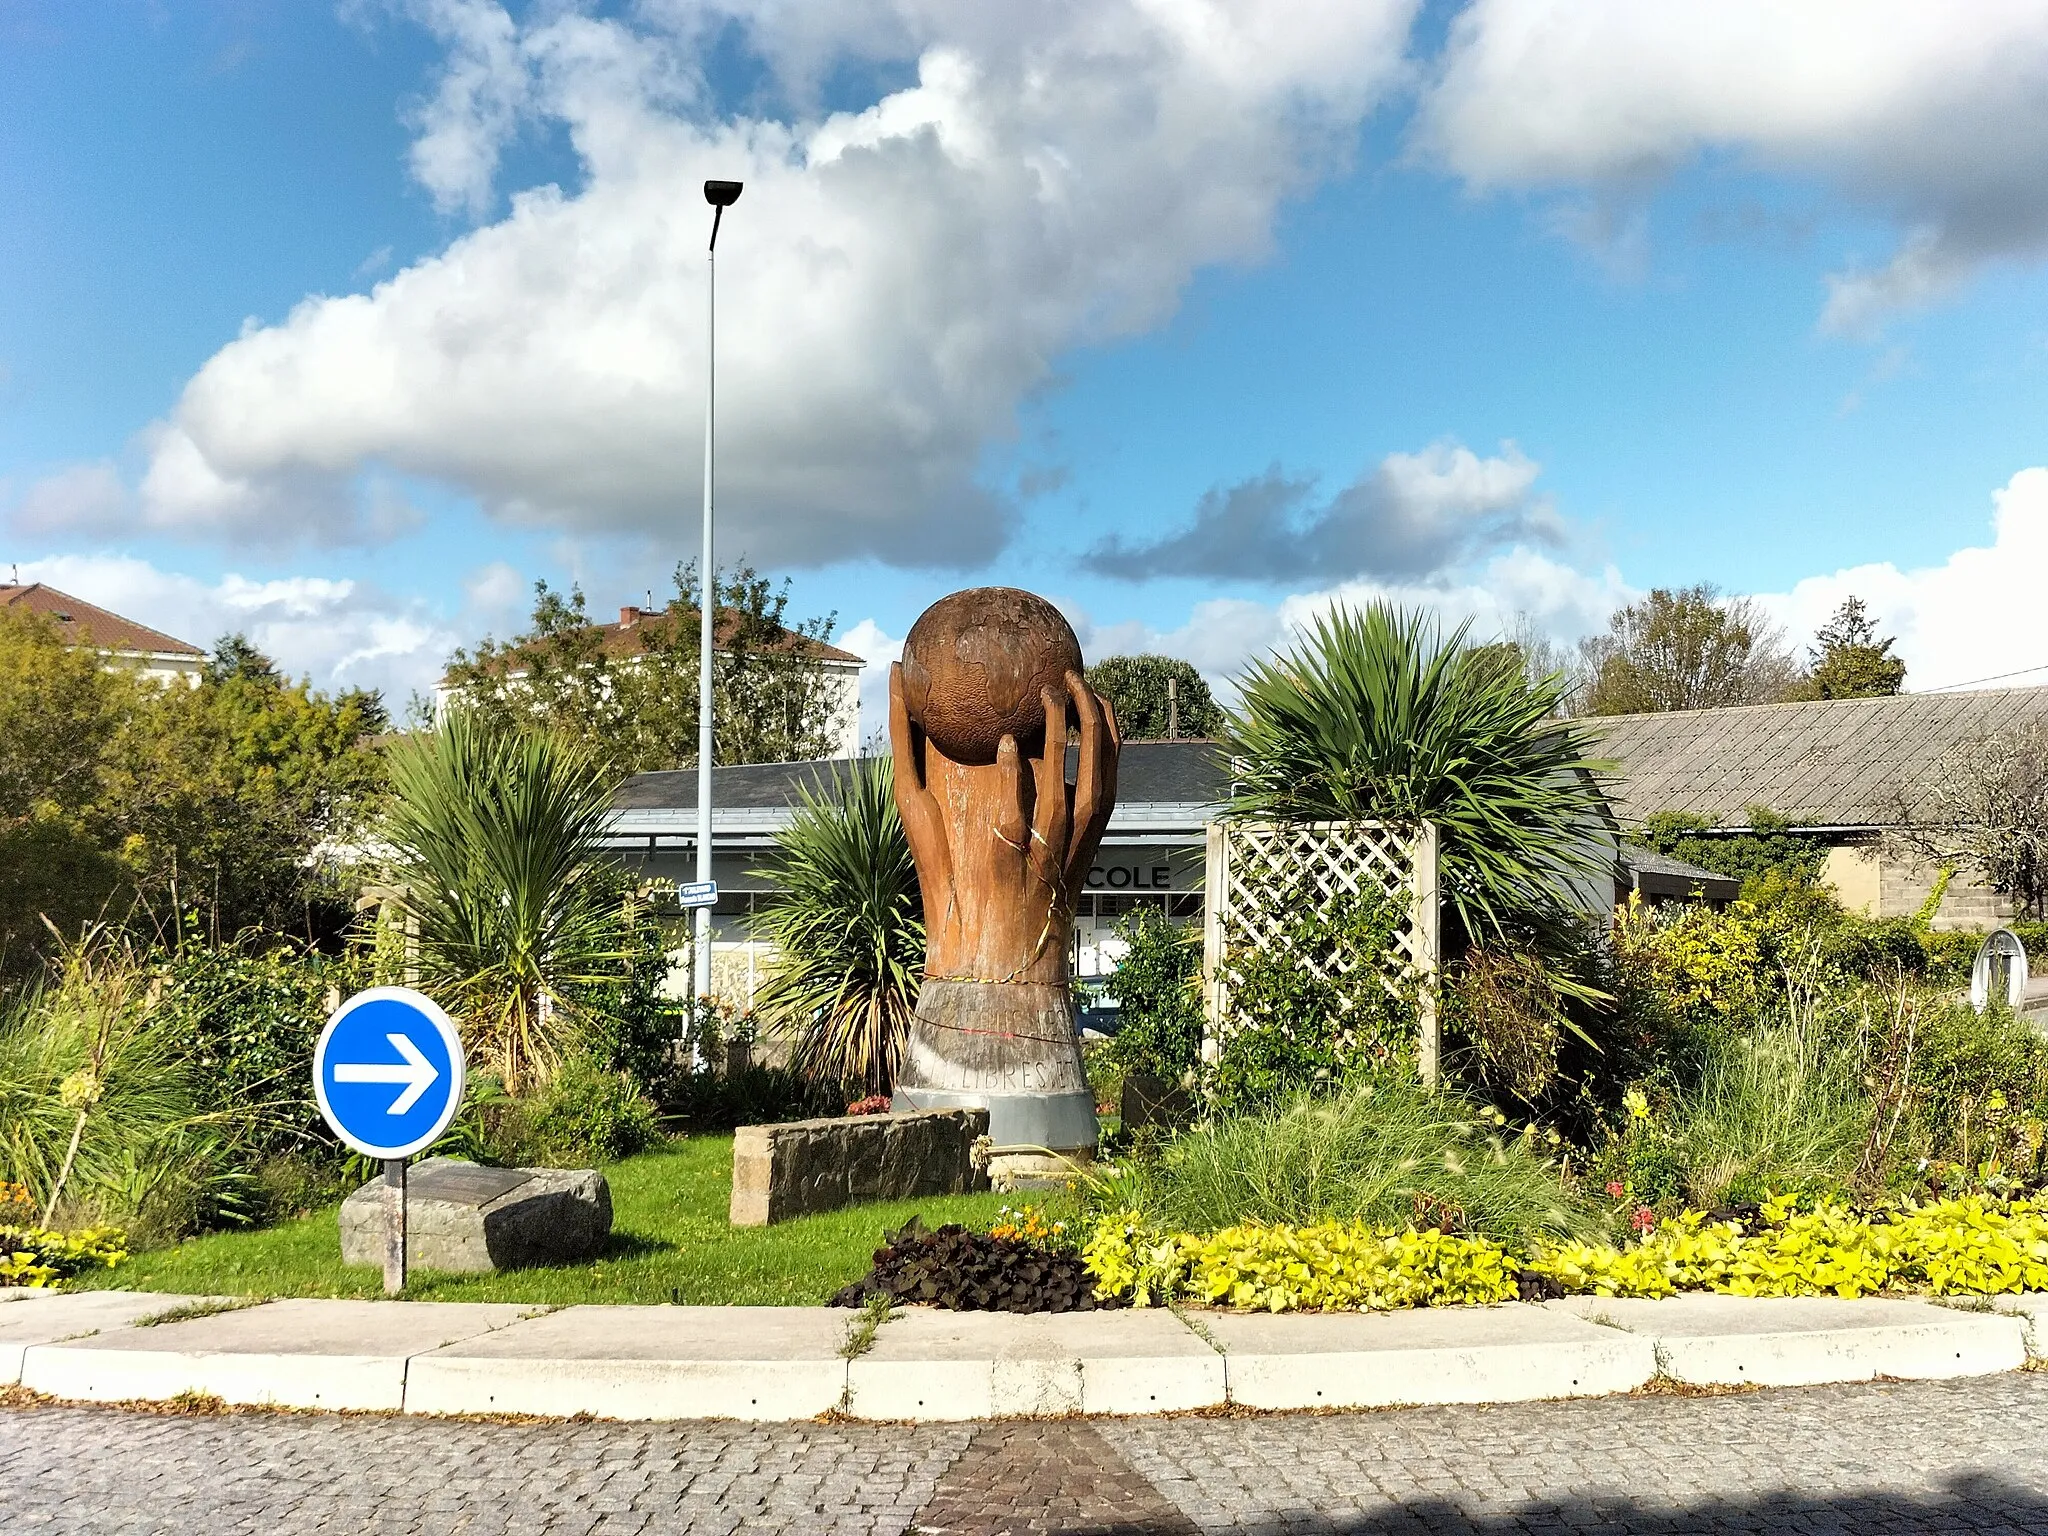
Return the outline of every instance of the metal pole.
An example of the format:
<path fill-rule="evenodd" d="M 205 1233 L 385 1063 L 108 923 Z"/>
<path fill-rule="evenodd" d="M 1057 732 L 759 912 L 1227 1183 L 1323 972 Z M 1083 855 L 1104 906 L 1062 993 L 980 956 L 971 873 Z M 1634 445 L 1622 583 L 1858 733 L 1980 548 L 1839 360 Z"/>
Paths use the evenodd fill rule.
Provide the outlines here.
<path fill-rule="evenodd" d="M 405 1159 L 385 1159 L 383 1167 L 383 1200 L 385 1223 L 384 1286 L 387 1295 L 399 1295 L 406 1285 L 406 1194 L 407 1164 Z"/>
<path fill-rule="evenodd" d="M 707 387 L 700 579 L 700 620 L 698 814 L 695 880 L 702 882 L 713 879 L 712 840 L 713 687 L 714 620 L 716 591 L 713 536 L 713 495 L 715 376 L 715 227 L 707 264 Z M 695 929 L 695 995 L 702 1000 L 712 992 L 711 948 L 712 916 L 710 907 L 698 908 Z"/>

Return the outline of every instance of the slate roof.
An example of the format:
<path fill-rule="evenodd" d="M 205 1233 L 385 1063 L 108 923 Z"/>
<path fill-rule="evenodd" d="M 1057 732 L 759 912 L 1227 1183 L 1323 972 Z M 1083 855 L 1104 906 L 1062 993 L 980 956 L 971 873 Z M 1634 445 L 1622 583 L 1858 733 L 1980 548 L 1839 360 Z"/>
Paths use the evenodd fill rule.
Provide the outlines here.
<path fill-rule="evenodd" d="M 207 654 L 199 647 L 150 628 L 41 583 L 0 584 L 0 606 L 43 614 L 54 622 L 67 646 L 87 645 L 104 652 L 200 657 Z"/>
<path fill-rule="evenodd" d="M 1942 758 L 1957 744 L 2031 722 L 2048 722 L 2048 688 L 2011 688 L 1590 718 L 1600 754 L 1621 764 L 1608 793 L 1617 819 L 1635 826 L 1657 811 L 1704 816 L 1713 827 L 1744 828 L 1751 805 L 1764 805 L 1804 827 L 1871 828 L 1898 824 L 1901 805 L 1915 807 Z"/>

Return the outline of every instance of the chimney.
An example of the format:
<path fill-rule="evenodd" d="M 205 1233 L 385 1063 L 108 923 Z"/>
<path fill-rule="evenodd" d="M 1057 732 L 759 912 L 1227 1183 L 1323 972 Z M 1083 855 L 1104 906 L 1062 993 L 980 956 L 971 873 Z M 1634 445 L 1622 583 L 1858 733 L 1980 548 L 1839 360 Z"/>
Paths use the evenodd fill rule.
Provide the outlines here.
<path fill-rule="evenodd" d="M 632 628 L 640 616 L 640 609 L 635 606 L 623 606 L 619 612 L 619 627 L 624 628 Z"/>

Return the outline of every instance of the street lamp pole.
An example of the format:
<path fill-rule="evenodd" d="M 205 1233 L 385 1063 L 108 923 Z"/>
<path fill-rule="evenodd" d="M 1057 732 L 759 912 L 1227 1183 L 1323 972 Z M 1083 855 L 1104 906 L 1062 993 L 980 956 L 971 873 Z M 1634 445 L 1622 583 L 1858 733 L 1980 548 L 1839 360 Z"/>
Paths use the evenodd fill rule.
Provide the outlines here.
<path fill-rule="evenodd" d="M 739 199 L 743 183 L 708 179 L 704 184 L 704 196 L 715 212 L 707 256 L 707 372 L 700 578 L 700 637 L 696 881 L 713 880 L 712 799 L 714 740 L 713 694 L 716 593 L 713 530 L 715 389 L 715 244 L 723 211 Z M 696 910 L 694 957 L 694 994 L 701 1000 L 712 994 L 712 910 L 707 905 Z"/>

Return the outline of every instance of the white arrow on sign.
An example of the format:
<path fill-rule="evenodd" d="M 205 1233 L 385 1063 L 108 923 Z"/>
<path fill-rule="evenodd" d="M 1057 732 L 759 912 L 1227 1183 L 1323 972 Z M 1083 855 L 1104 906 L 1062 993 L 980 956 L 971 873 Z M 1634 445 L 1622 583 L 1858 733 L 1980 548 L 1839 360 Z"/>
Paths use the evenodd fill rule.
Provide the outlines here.
<path fill-rule="evenodd" d="M 402 1115 L 414 1105 L 441 1074 L 403 1033 L 387 1033 L 386 1039 L 405 1059 L 403 1063 L 337 1063 L 332 1071 L 337 1083 L 397 1083 L 406 1085 L 386 1111 L 393 1115 Z"/>

